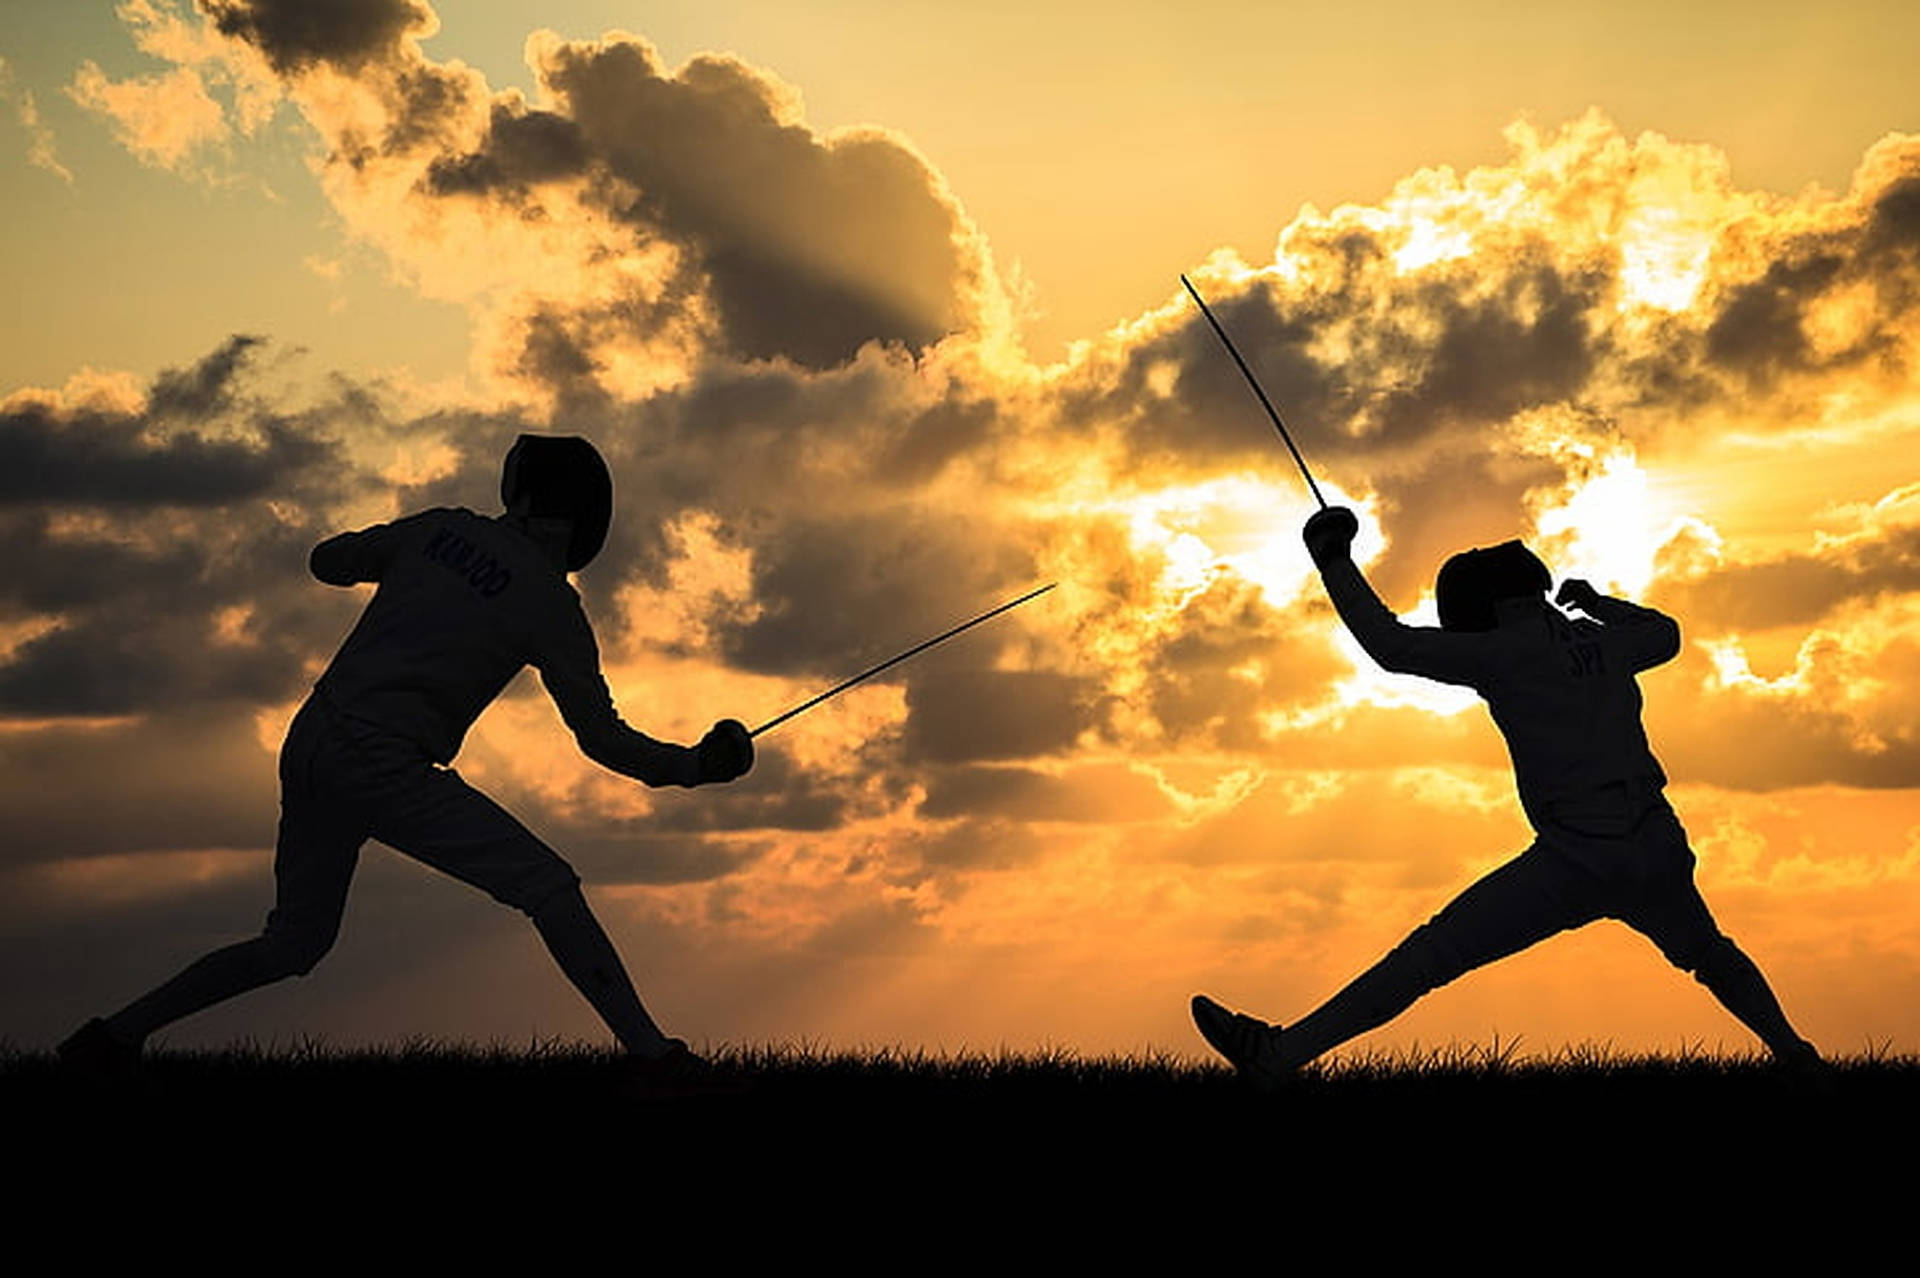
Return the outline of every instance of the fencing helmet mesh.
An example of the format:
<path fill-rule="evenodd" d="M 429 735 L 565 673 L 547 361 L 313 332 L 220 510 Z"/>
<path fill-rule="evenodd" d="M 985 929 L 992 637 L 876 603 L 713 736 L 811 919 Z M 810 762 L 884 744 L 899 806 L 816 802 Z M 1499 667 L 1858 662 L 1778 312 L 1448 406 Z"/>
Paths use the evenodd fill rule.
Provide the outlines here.
<path fill-rule="evenodd" d="M 574 524 L 567 553 L 567 569 L 574 572 L 586 566 L 602 549 L 612 520 L 612 478 L 598 451 L 585 438 L 521 434 L 506 456 L 501 479 L 501 498 L 509 509 L 524 496 L 528 501 L 527 514 L 537 517 L 570 519 Z"/>
<path fill-rule="evenodd" d="M 1435 586 L 1441 626 L 1447 631 L 1466 632 L 1490 631 L 1497 626 L 1496 602 L 1504 598 L 1542 595 L 1551 586 L 1551 577 L 1545 565 L 1517 539 L 1493 547 L 1473 549 L 1454 555 L 1442 567 Z"/>

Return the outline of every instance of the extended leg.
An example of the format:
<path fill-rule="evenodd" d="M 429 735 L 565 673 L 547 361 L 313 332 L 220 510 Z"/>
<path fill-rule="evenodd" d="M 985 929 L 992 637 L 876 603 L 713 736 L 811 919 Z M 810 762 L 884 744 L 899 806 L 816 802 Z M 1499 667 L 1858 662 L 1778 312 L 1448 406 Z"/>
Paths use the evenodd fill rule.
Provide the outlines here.
<path fill-rule="evenodd" d="M 1582 870 L 1536 848 L 1484 876 L 1375 964 L 1301 1021 L 1286 1026 L 1280 1040 L 1286 1064 L 1294 1068 L 1393 1019 L 1421 997 L 1466 972 L 1527 948 L 1547 937 L 1599 917 Z"/>
<path fill-rule="evenodd" d="M 1759 1037 L 1777 1059 L 1792 1063 L 1817 1059 L 1817 1050 L 1793 1029 L 1766 978 L 1755 963 L 1719 929 L 1690 875 L 1656 896 L 1653 905 L 1636 911 L 1626 922 L 1652 939 L 1672 964 L 1694 975 L 1732 1015 Z"/>
<path fill-rule="evenodd" d="M 105 1020 L 106 1028 L 120 1041 L 137 1046 L 158 1029 L 208 1007 L 264 985 L 311 971 L 334 943 L 356 862 L 360 837 L 350 829 L 304 820 L 297 813 L 283 816 L 276 859 L 276 904 L 261 935 L 209 953 L 163 984 Z"/>
<path fill-rule="evenodd" d="M 1761 1039 L 1777 1059 L 1797 1062 L 1817 1055 L 1816 1048 L 1793 1029 L 1761 969 L 1729 938 L 1722 935 L 1695 970 L 1695 975 L 1729 1011 Z"/>
<path fill-rule="evenodd" d="M 269 933 L 216 950 L 196 961 L 167 982 L 104 1020 L 110 1032 L 127 1044 L 138 1045 L 157 1029 L 208 1007 L 264 985 L 309 972 L 331 945 L 331 939 L 294 939 Z"/>

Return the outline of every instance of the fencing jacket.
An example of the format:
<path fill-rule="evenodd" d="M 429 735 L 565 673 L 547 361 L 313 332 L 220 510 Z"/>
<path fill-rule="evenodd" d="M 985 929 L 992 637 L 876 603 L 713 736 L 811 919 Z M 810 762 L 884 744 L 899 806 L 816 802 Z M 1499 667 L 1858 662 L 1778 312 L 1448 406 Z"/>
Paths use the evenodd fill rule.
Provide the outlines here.
<path fill-rule="evenodd" d="M 1557 803 L 1585 798 L 1621 782 L 1659 789 L 1667 780 L 1649 745 L 1641 720 L 1642 699 L 1634 675 L 1673 658 L 1680 649 L 1678 625 L 1663 613 L 1604 596 L 1596 605 L 1599 621 L 1569 619 L 1542 599 L 1501 600 L 1497 629 L 1468 633 L 1404 625 L 1381 601 L 1351 559 L 1344 557 L 1322 566 L 1322 576 L 1339 616 L 1368 654 L 1385 669 L 1473 688 L 1486 702 L 1509 749 L 1522 805 L 1537 830 Z"/>
<path fill-rule="evenodd" d="M 599 666 L 597 646 L 576 591 L 532 539 L 512 526 L 462 509 L 440 508 L 323 541 L 310 554 L 311 572 L 327 584 L 379 583 L 375 595 L 315 688 L 336 711 L 418 743 L 435 762 L 450 763 L 475 719 L 525 665 L 533 665 L 585 755 L 604 766 L 652 785 L 693 785 L 697 779 L 696 755 L 687 748 L 657 741 L 629 728 L 618 716 Z"/>

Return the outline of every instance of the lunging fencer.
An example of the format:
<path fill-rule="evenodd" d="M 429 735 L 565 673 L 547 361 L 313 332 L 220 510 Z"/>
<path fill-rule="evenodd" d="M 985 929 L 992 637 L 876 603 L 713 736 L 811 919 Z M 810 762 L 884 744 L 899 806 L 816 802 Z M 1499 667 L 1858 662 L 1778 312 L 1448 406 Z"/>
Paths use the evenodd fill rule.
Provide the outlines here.
<path fill-rule="evenodd" d="M 592 913 L 570 865 L 507 812 L 449 768 L 473 722 L 523 667 L 533 665 L 583 752 L 599 764 L 654 787 L 730 781 L 751 769 L 754 748 L 743 724 L 724 719 L 693 748 L 653 740 L 621 721 L 601 671 L 595 637 L 568 574 L 588 565 L 604 545 L 612 514 L 612 479 L 598 451 L 582 438 L 522 435 L 505 458 L 501 488 L 505 513 L 489 519 L 464 509 L 435 509 L 324 541 L 310 553 L 311 573 L 329 586 L 378 583 L 373 597 L 290 726 L 279 760 L 282 806 L 275 859 L 276 901 L 260 936 L 209 953 L 170 980 L 112 1015 L 90 1021 L 60 1046 L 61 1057 L 85 1067 L 118 1068 L 135 1062 L 147 1037 L 164 1026 L 248 990 L 312 970 L 335 941 L 361 845 L 370 837 L 486 892 L 529 916 L 556 961 L 650 1080 L 673 1080 L 700 1073 L 705 1065 L 681 1040 L 665 1035 L 644 1008 L 612 943 Z"/>
<path fill-rule="evenodd" d="M 1471 886 L 1368 970 L 1303 1019 L 1283 1026 L 1230 1010 L 1201 994 L 1192 999 L 1192 1014 L 1201 1035 L 1248 1079 L 1270 1087 L 1322 1054 L 1391 1020 L 1427 993 L 1472 970 L 1599 918 L 1616 918 L 1648 937 L 1672 965 L 1691 973 L 1784 1064 L 1817 1067 L 1817 1050 L 1793 1029 L 1761 971 L 1718 927 L 1693 881 L 1694 855 L 1662 791 L 1667 781 L 1643 729 L 1637 673 L 1671 660 L 1680 650 L 1679 626 L 1660 612 L 1600 594 L 1582 580 L 1565 581 L 1556 598 L 1585 616 L 1570 617 L 1546 599 L 1552 581 L 1544 564 L 1518 541 L 1457 554 L 1444 565 L 1437 583 L 1440 628 L 1405 626 L 1382 603 L 1350 556 L 1358 522 L 1351 510 L 1336 507 L 1316 512 L 1305 525 L 1304 538 L 1339 616 L 1369 656 L 1385 669 L 1472 688 L 1484 699 L 1509 748 L 1520 800 L 1537 838 L 1525 852 Z"/>

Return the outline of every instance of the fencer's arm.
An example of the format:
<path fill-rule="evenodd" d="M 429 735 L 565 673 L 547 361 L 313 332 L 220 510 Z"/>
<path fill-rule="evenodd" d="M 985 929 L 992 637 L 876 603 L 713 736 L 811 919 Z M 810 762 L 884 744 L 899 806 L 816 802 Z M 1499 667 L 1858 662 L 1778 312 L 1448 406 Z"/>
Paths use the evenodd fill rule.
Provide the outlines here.
<path fill-rule="evenodd" d="M 582 752 L 601 766 L 637 780 L 652 788 L 668 786 L 693 787 L 703 783 L 697 755 L 692 748 L 654 739 L 629 727 L 612 711 L 610 699 L 607 719 L 584 723 L 568 721 Z"/>
<path fill-rule="evenodd" d="M 309 566 L 313 577 L 326 584 L 343 587 L 378 579 L 378 571 L 365 565 L 366 557 L 363 543 L 356 540 L 367 536 L 366 532 L 349 532 L 330 538 L 316 545 L 310 553 Z"/>
<path fill-rule="evenodd" d="M 569 616 L 549 636 L 533 660 L 543 683 L 584 755 L 602 766 L 652 787 L 699 785 L 703 777 L 695 749 L 654 739 L 626 725 L 617 712 L 598 660 L 597 643 L 576 598 Z"/>
<path fill-rule="evenodd" d="M 1328 507 L 1309 518 L 1302 535 L 1340 618 L 1371 658 L 1389 672 L 1414 674 L 1449 683 L 1473 685 L 1484 661 L 1484 645 L 1474 636 L 1405 625 L 1380 599 L 1351 557 L 1351 543 L 1358 530 L 1357 517 L 1346 507 Z"/>
<path fill-rule="evenodd" d="M 1556 596 L 1559 603 L 1576 607 L 1610 630 L 1627 639 L 1632 666 L 1636 672 L 1671 661 L 1682 650 L 1679 624 L 1667 614 L 1621 599 L 1601 594 L 1583 579 L 1570 579 L 1563 583 Z"/>
<path fill-rule="evenodd" d="M 1407 626 L 1386 606 L 1347 553 L 1326 556 L 1319 564 L 1322 579 L 1337 613 L 1363 649 L 1377 663 L 1388 672 L 1413 674 L 1449 683 L 1472 684 L 1480 666 L 1483 646 L 1475 636 L 1450 633 L 1436 628 Z"/>
<path fill-rule="evenodd" d="M 419 515 L 407 519 L 340 534 L 321 542 L 310 551 L 309 565 L 312 575 L 326 585 L 344 586 L 380 581 L 393 560 L 398 544 L 404 535 L 404 526 Z"/>

